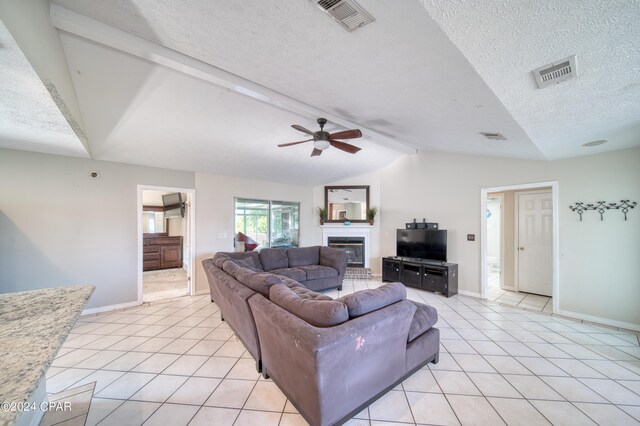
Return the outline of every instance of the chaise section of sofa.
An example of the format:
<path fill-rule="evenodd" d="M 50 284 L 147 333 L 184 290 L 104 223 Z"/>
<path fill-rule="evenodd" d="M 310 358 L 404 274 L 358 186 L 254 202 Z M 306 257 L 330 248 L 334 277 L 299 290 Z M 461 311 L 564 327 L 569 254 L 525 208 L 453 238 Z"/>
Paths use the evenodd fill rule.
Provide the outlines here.
<path fill-rule="evenodd" d="M 271 286 L 270 300 L 260 295 L 248 300 L 255 318 L 260 341 L 263 373 L 270 376 L 311 425 L 336 425 L 353 416 L 428 362 L 437 362 L 439 347 L 439 331 L 432 327 L 437 317 L 434 308 L 406 300 L 406 291 L 401 283 L 392 283 L 375 290 L 359 292 L 337 300 L 312 300 L 298 296 L 282 285 Z M 424 322 L 424 314 L 432 319 Z M 419 309 L 423 316 L 415 317 Z"/>
<path fill-rule="evenodd" d="M 334 273 L 339 277 L 346 268 L 346 255 L 311 247 L 290 252 L 281 250 L 260 253 L 220 253 L 202 262 L 209 280 L 212 300 L 218 304 L 222 316 L 255 359 L 258 371 L 270 376 L 311 425 L 341 424 L 428 362 L 438 362 L 439 332 L 433 325 L 437 322 L 437 312 L 433 307 L 407 300 L 405 287 L 400 283 L 389 283 L 378 288 L 353 293 L 334 300 L 307 287 L 310 282 L 322 286 L 334 287 L 337 281 L 321 282 L 322 278 L 313 278 L 302 283 L 275 272 L 296 269 L 312 277 L 309 271 L 336 266 L 343 269 Z M 283 268 L 285 261 L 284 252 L 288 268 Z"/>

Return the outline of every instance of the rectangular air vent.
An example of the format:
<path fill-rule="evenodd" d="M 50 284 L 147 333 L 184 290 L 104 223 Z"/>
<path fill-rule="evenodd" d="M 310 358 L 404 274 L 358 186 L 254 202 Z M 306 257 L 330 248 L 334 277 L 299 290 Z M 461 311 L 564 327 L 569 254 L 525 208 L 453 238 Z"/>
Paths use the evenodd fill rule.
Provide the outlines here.
<path fill-rule="evenodd" d="M 320 0 L 316 3 L 321 9 L 327 13 L 344 28 L 350 32 L 355 30 L 365 25 L 374 21 L 375 19 L 353 0 Z"/>
<path fill-rule="evenodd" d="M 576 56 L 574 55 L 569 57 L 548 65 L 546 65 L 533 71 L 536 82 L 539 88 L 544 88 L 573 78 L 577 76 L 576 60 Z"/>
<path fill-rule="evenodd" d="M 506 140 L 506 138 L 500 133 L 495 133 L 483 132 L 479 132 L 483 135 L 488 139 L 493 140 Z"/>

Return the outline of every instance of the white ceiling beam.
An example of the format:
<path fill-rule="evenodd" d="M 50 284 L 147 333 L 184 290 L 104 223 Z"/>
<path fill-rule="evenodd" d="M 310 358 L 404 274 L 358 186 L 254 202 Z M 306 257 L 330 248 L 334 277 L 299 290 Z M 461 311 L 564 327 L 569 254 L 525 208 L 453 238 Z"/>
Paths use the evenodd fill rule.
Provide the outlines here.
<path fill-rule="evenodd" d="M 58 29 L 169 68 L 274 106 L 300 115 L 314 117 L 324 117 L 331 122 L 347 128 L 359 128 L 366 138 L 377 144 L 404 154 L 415 154 L 417 149 L 351 121 L 327 112 L 303 102 L 253 82 L 214 66 L 189 56 L 79 14 L 55 4 L 51 4 L 51 19 L 54 26 Z"/>

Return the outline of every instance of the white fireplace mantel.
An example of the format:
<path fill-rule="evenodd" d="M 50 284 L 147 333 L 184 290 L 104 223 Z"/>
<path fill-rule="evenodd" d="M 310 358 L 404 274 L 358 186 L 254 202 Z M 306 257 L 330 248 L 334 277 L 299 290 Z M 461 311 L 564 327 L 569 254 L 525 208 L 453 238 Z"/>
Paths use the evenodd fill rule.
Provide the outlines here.
<path fill-rule="evenodd" d="M 323 235 L 323 246 L 327 246 L 329 237 L 364 237 L 365 257 L 364 259 L 365 263 L 365 268 L 370 268 L 370 248 L 371 230 L 372 226 L 368 225 L 351 226 L 346 226 L 342 224 L 334 225 L 325 225 L 321 226 Z"/>

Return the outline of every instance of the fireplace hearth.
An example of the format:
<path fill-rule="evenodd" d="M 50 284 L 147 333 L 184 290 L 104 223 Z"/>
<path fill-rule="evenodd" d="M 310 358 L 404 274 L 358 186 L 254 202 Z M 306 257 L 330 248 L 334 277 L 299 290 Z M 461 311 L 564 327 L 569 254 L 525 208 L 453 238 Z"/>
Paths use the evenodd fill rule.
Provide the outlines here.
<path fill-rule="evenodd" d="M 346 237 L 332 237 L 328 237 L 328 246 L 346 251 L 348 255 L 348 267 L 355 268 L 363 268 L 365 265 L 365 238 L 352 236 Z"/>

